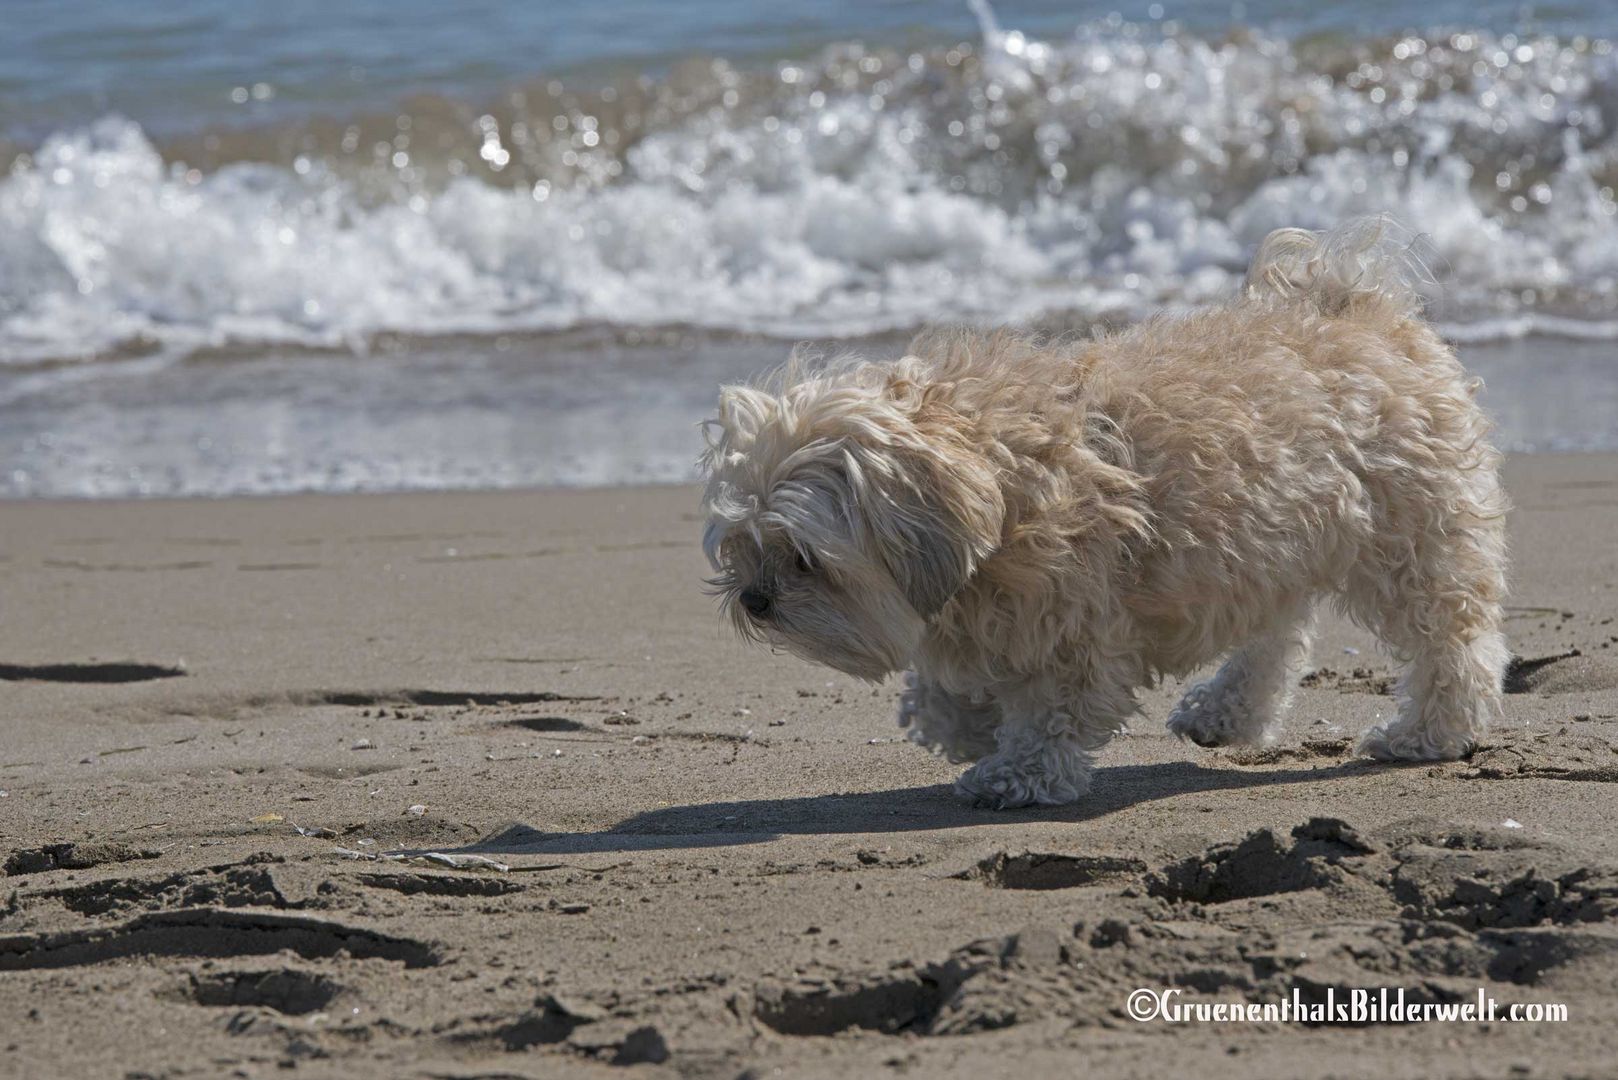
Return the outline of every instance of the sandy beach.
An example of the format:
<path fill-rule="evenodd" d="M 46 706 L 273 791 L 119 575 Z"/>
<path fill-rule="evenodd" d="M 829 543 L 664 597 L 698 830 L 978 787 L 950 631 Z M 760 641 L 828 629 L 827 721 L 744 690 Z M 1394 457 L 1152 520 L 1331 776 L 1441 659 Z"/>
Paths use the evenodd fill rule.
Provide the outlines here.
<path fill-rule="evenodd" d="M 1591 1076 L 1609 1072 L 1618 1041 L 1618 752 L 1618 458 L 1540 455 L 1509 461 L 1515 569 L 1509 634 L 1519 656 L 1504 726 L 1467 762 L 1386 768 L 1351 758 L 1350 736 L 1388 711 L 1390 664 L 1359 631 L 1328 619 L 1280 749 L 1203 752 L 1162 732 L 1177 685 L 1149 693 L 1131 735 L 1108 748 L 1090 800 L 1067 811 L 974 810 L 951 795 L 952 768 L 900 739 L 893 686 L 873 687 L 731 641 L 702 592 L 695 491 L 687 489 L 7 505 L 0 556 L 0 1074 L 21 1077 L 155 1076 L 514 1077 L 616 1074 L 696 1076 L 1013 1075 Z M 1181 987 L 1185 1001 L 1252 1001 L 1387 985 L 1415 1000 L 1566 1003 L 1570 1022 L 1344 1026 L 1135 1022 L 1124 1009 L 1133 989 Z"/>

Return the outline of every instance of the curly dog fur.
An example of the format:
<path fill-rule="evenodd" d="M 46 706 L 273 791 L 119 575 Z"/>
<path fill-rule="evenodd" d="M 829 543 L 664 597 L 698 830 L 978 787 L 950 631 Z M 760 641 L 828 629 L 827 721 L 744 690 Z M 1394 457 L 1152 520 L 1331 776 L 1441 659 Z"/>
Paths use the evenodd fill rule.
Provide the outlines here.
<path fill-rule="evenodd" d="M 1092 757 L 1135 713 L 1137 688 L 1227 656 L 1215 677 L 1190 689 L 1168 720 L 1171 731 L 1206 746 L 1274 741 L 1306 650 L 1311 607 L 1324 597 L 1381 638 L 1404 664 L 1398 716 L 1364 734 L 1362 752 L 1381 759 L 1449 759 L 1466 753 L 1498 710 L 1507 652 L 1500 631 L 1505 583 L 1504 499 L 1485 418 L 1457 358 L 1423 319 L 1409 257 L 1381 220 L 1320 234 L 1282 229 L 1264 241 L 1239 297 L 1206 311 L 1154 320 L 1094 341 L 1046 343 L 1012 331 L 939 330 L 921 334 L 895 363 L 844 361 L 818 368 L 796 360 L 762 386 L 725 388 L 709 434 L 706 549 L 719 574 L 712 583 L 741 633 L 871 680 L 907 671 L 899 718 L 915 741 L 973 766 L 957 781 L 963 795 L 998 806 L 1069 803 L 1088 789 Z"/>

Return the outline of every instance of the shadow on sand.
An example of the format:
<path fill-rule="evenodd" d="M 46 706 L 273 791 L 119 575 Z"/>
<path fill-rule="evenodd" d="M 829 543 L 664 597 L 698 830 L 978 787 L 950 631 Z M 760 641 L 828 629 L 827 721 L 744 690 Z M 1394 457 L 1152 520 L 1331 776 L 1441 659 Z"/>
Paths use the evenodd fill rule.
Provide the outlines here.
<path fill-rule="evenodd" d="M 496 856 L 583 854 L 721 847 L 763 843 L 788 835 L 883 834 L 1026 822 L 1075 823 L 1099 818 L 1134 805 L 1201 792 L 1257 788 L 1298 783 L 1318 783 L 1379 767 L 1359 760 L 1318 767 L 1255 770 L 1178 762 L 1150 765 L 1122 765 L 1099 769 L 1094 789 L 1083 802 L 1069 807 L 998 810 L 975 807 L 954 794 L 949 784 L 856 793 L 706 803 L 665 808 L 637 814 L 604 831 L 573 833 L 548 832 L 515 823 L 455 852 Z"/>

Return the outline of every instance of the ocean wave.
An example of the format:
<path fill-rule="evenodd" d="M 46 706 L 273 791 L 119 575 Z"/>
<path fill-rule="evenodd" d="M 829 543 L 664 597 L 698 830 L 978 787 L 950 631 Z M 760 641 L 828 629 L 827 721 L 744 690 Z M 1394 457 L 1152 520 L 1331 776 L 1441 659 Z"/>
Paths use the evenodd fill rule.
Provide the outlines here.
<path fill-rule="evenodd" d="M 1243 31 L 1215 39 L 1112 21 L 1048 42 L 999 27 L 982 3 L 983 40 L 917 53 L 853 43 L 763 69 L 740 70 L 720 60 L 684 66 L 660 81 L 638 79 L 574 92 L 549 82 L 484 110 L 441 102 L 383 116 L 156 144 L 134 123 L 114 117 L 54 136 L 16 161 L 0 183 L 0 360 L 16 364 L 276 342 L 363 349 L 380 333 L 449 334 L 677 324 L 795 336 L 840 337 L 942 319 L 1130 318 L 1156 306 L 1196 304 L 1229 292 L 1262 234 L 1279 225 L 1326 226 L 1358 213 L 1391 211 L 1428 236 L 1444 286 L 1434 311 L 1457 338 L 1474 340 L 1535 330 L 1578 336 L 1607 335 L 1618 317 L 1618 62 L 1608 41 L 1456 32 L 1363 41 L 1295 41 Z"/>

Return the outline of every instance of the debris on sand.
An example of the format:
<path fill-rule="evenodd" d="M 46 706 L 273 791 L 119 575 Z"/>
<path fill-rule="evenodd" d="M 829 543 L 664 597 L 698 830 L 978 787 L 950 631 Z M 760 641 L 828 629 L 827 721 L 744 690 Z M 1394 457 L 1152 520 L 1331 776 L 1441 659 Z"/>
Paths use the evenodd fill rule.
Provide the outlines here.
<path fill-rule="evenodd" d="M 335 853 L 347 859 L 366 861 L 408 861 L 432 863 L 456 869 L 483 868 L 504 872 L 511 871 L 511 866 L 489 857 L 477 854 L 428 851 L 422 852 L 393 852 L 369 853 L 339 846 L 334 848 Z"/>

